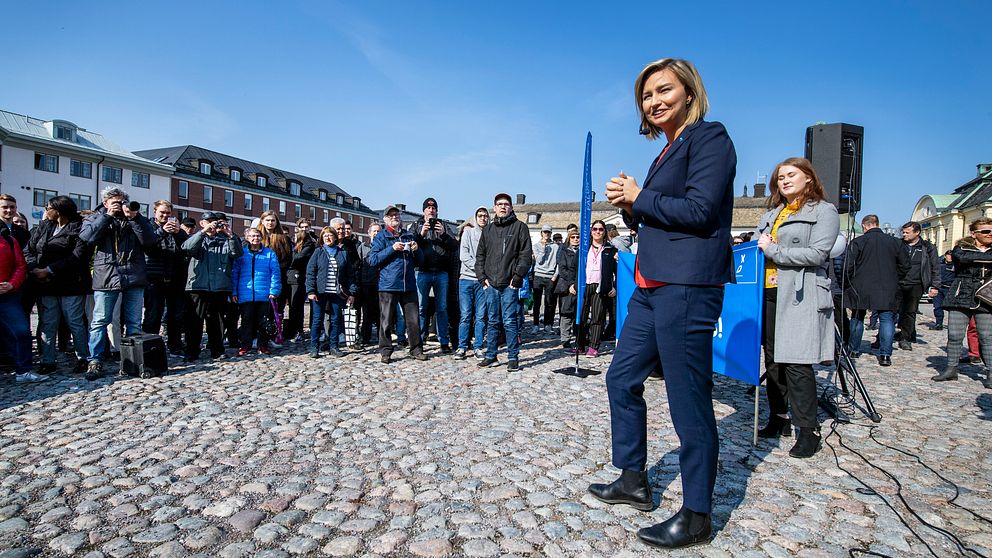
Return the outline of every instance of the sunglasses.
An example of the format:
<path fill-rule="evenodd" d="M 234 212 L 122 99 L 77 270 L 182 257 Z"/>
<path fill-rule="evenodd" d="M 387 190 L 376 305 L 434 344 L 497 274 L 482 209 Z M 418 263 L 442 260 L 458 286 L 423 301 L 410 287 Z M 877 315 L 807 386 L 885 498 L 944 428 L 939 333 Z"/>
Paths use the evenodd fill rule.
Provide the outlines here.
<path fill-rule="evenodd" d="M 980 233 L 986 235 L 988 235 L 992 234 L 992 229 L 982 229 L 980 230 L 976 230 L 972 232 L 976 233 Z"/>
<path fill-rule="evenodd" d="M 605 229 L 600 227 L 594 227 L 590 229 L 595 232 L 596 231 L 601 231 L 599 232 L 605 231 Z"/>

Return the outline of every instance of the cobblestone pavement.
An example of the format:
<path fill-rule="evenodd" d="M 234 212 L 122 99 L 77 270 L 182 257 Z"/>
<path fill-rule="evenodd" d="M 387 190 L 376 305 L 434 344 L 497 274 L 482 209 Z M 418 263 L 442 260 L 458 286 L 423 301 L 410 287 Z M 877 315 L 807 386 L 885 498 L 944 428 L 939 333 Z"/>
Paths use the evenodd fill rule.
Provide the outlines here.
<path fill-rule="evenodd" d="M 252 357 L 178 368 L 162 379 L 108 378 L 92 384 L 66 374 L 40 385 L 21 386 L 8 379 L 0 383 L 0 556 L 224 556 L 663 556 L 637 542 L 635 529 L 666 519 L 680 504 L 675 433 L 669 421 L 663 382 L 648 382 L 651 479 L 659 506 L 651 513 L 601 504 L 585 493 L 589 482 L 612 480 L 617 473 L 609 463 L 609 419 L 603 374 L 583 378 L 551 372 L 569 363 L 548 338 L 527 338 L 520 372 L 477 368 L 474 360 L 457 361 L 432 350 L 429 363 L 403 358 L 384 368 L 372 353 L 311 361 L 299 347 L 268 358 Z M 672 553 L 678 556 L 844 556 L 850 548 L 865 548 L 892 556 L 929 555 L 925 543 L 939 556 L 959 555 L 951 543 L 910 516 L 894 482 L 847 449 L 838 449 L 839 463 L 877 491 L 875 495 L 839 469 L 828 446 L 809 461 L 788 458 L 791 439 L 751 447 L 753 398 L 742 384 L 718 376 L 715 394 L 722 446 L 714 515 L 718 532 L 710 545 Z M 960 487 L 960 496 L 950 505 L 955 490 L 912 458 L 874 443 L 865 418 L 837 428 L 845 443 L 898 478 L 905 501 L 924 520 L 950 532 L 986 556 L 992 555 L 992 526 L 964 508 L 992 519 L 990 456 L 992 391 L 982 389 L 978 367 L 965 367 L 961 381 L 933 384 L 931 363 L 943 363 L 942 335 L 923 328 L 914 351 L 895 351 L 892 368 L 881 369 L 869 355 L 859 359 L 860 371 L 883 418 L 873 434 L 880 441 L 916 454 Z M 582 364 L 606 372 L 610 354 Z M 923 538 L 918 540 L 885 504 L 890 503 Z M 825 368 L 819 375 L 825 390 L 834 374 Z"/>

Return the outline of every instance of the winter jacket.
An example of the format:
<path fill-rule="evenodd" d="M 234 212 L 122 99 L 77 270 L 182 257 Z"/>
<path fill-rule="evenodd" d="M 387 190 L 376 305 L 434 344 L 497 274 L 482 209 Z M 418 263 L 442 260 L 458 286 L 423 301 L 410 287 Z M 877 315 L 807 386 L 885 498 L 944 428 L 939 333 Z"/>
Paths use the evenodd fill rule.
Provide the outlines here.
<path fill-rule="evenodd" d="M 497 217 L 483 229 L 476 257 L 475 272 L 480 282 L 488 282 L 489 286 L 499 288 L 511 286 L 516 288 L 520 287 L 531 266 L 532 258 L 532 244 L 527 226 L 516 218 L 512 211 L 505 217 Z"/>
<path fill-rule="evenodd" d="M 241 239 L 235 235 L 230 236 L 218 234 L 210 237 L 201 230 L 189 237 L 183 244 L 182 249 L 190 258 L 186 290 L 191 291 L 224 292 L 232 292 L 233 288 L 232 272 L 233 262 L 242 256 L 244 250 Z"/>
<path fill-rule="evenodd" d="M 940 289 L 946 292 L 954 280 L 956 275 L 955 268 L 953 261 L 950 263 L 946 262 L 944 258 L 941 256 L 939 265 L 940 275 L 940 282 L 941 286 Z"/>
<path fill-rule="evenodd" d="M 33 231 L 28 246 L 27 264 L 29 270 L 48 268 L 51 272 L 48 280 L 42 282 L 34 281 L 34 293 L 41 296 L 76 296 L 85 295 L 90 292 L 91 279 L 89 263 L 92 257 L 92 248 L 80 239 L 82 221 L 69 222 L 55 235 L 56 222 L 44 220 Z"/>
<path fill-rule="evenodd" d="M 475 270 L 476 257 L 479 243 L 481 239 L 482 231 L 482 227 L 474 226 L 464 228 L 461 236 L 459 254 L 460 265 L 459 272 L 459 278 L 468 280 L 477 281 L 477 276 Z"/>
<path fill-rule="evenodd" d="M 20 290 L 25 281 L 27 271 L 27 267 L 23 252 L 19 243 L 13 235 L 3 233 L 0 237 L 0 282 L 8 282 L 13 286 L 13 290 L 8 293 L 9 294 L 16 292 Z"/>
<path fill-rule="evenodd" d="M 574 315 L 576 311 L 577 295 L 570 294 L 570 287 L 575 286 L 577 291 L 578 263 L 578 249 L 567 245 L 562 245 L 558 251 L 557 260 L 557 276 L 555 282 L 554 290 L 555 294 L 559 296 L 562 302 L 560 308 L 563 314 Z"/>
<path fill-rule="evenodd" d="M 146 271 L 149 281 L 163 280 L 168 283 L 178 280 L 185 281 L 186 258 L 182 251 L 182 245 L 190 236 L 180 228 L 174 233 L 169 233 L 164 230 L 161 224 L 153 223 L 153 231 L 157 237 L 154 244 L 146 249 Z"/>
<path fill-rule="evenodd" d="M 970 243 L 959 242 L 952 252 L 952 256 L 956 272 L 955 277 L 943 301 L 943 308 L 981 313 L 989 313 L 992 309 L 986 304 L 975 298 L 975 293 L 981 285 L 992 279 L 992 250 L 982 252 Z"/>
<path fill-rule="evenodd" d="M 389 227 L 385 227 L 375 237 L 367 260 L 369 264 L 376 267 L 379 271 L 379 278 L 378 287 L 379 291 L 394 292 L 413 292 L 417 290 L 414 267 L 423 261 L 423 255 L 420 249 L 413 251 L 405 250 L 399 251 L 393 250 L 394 242 L 414 242 L 414 234 L 406 230 L 392 231 Z"/>
<path fill-rule="evenodd" d="M 423 253 L 423 262 L 416 267 L 420 270 L 433 272 L 448 271 L 451 267 L 451 263 L 458 250 L 457 241 L 446 231 L 440 234 L 435 230 L 430 230 L 424 235 L 419 234 L 426 220 L 422 218 L 416 222 L 414 229 L 415 239 L 419 248 Z"/>
<path fill-rule="evenodd" d="M 540 242 L 533 244 L 534 272 L 534 277 L 541 277 L 549 279 L 554 276 L 556 270 L 559 245 L 553 242 L 544 243 Z"/>
<path fill-rule="evenodd" d="M 304 285 L 306 277 L 306 267 L 317 246 L 317 241 L 314 236 L 308 233 L 299 251 L 294 251 L 289 271 L 287 273 L 287 284 L 292 285 Z"/>
<path fill-rule="evenodd" d="M 330 294 L 326 292 L 328 275 L 330 267 L 330 254 L 324 245 L 315 250 L 307 266 L 306 277 L 306 294 Z M 333 254 L 337 264 L 337 276 L 338 292 L 332 293 L 344 297 L 356 295 L 358 286 L 355 281 L 354 268 L 346 250 L 334 245 L 330 250 Z"/>
<path fill-rule="evenodd" d="M 95 249 L 93 264 L 92 288 L 96 291 L 119 291 L 136 287 L 145 287 L 148 283 L 145 259 L 145 249 L 153 245 L 157 239 L 150 222 L 145 216 L 137 215 L 132 219 L 116 218 L 102 210 L 87 217 L 82 226 L 80 238 Z"/>
<path fill-rule="evenodd" d="M 921 275 L 921 283 L 925 292 L 930 288 L 940 288 L 940 283 L 939 258 L 935 246 L 927 240 L 920 238 L 918 245 L 911 246 L 903 241 L 903 248 L 907 253 L 911 260 L 911 251 L 915 249 L 922 249 Z"/>
<path fill-rule="evenodd" d="M 358 274 L 359 278 L 358 284 L 362 287 L 369 290 L 378 290 L 379 273 L 375 266 L 369 264 L 367 260 L 371 250 L 371 245 L 362 243 L 357 246 L 358 257 L 360 262 L 360 270 Z"/>
<path fill-rule="evenodd" d="M 898 307 L 897 301 L 898 285 L 909 269 L 909 261 L 907 253 L 902 247 L 902 241 L 887 235 L 877 228 L 873 228 L 851 241 L 848 246 L 844 264 L 846 287 L 844 295 L 845 308 L 859 310 L 896 311 Z"/>
<path fill-rule="evenodd" d="M 241 256 L 234 260 L 232 268 L 233 295 L 237 297 L 239 304 L 251 302 L 266 302 L 270 295 L 278 297 L 282 289 L 280 268 L 278 258 L 274 251 L 269 248 L 262 246 L 257 252 L 245 247 Z"/>

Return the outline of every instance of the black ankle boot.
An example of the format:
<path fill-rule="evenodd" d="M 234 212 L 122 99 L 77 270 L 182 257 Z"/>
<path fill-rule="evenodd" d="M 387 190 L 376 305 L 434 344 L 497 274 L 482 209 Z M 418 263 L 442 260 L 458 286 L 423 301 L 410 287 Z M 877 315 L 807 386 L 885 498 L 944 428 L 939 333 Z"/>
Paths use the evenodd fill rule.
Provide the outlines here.
<path fill-rule="evenodd" d="M 819 430 L 814 428 L 805 428 L 799 427 L 798 432 L 797 441 L 789 453 L 793 458 L 807 458 L 811 457 L 821 449 L 822 445 Z"/>
<path fill-rule="evenodd" d="M 641 511 L 651 511 L 653 507 L 653 498 L 646 471 L 622 470 L 620 478 L 609 484 L 591 484 L 587 490 L 596 498 L 608 504 L 627 504 Z"/>
<path fill-rule="evenodd" d="M 712 535 L 712 525 L 710 515 L 694 512 L 683 506 L 678 513 L 662 523 L 638 530 L 638 539 L 651 546 L 666 548 L 677 548 L 695 545 L 707 542 Z"/>
<path fill-rule="evenodd" d="M 766 438 L 791 437 L 792 433 L 792 428 L 789 419 L 780 416 L 776 414 L 771 414 L 767 425 L 758 431 L 758 438 Z"/>

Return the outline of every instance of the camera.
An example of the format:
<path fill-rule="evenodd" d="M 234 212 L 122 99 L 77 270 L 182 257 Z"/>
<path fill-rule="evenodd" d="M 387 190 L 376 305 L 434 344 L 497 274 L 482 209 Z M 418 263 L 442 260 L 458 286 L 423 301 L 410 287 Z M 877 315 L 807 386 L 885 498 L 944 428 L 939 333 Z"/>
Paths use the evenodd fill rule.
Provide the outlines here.
<path fill-rule="evenodd" d="M 411 249 L 411 242 L 403 242 L 405 252 L 406 251 L 410 251 Z"/>
<path fill-rule="evenodd" d="M 130 201 L 127 205 L 131 212 L 136 212 L 140 211 L 141 206 L 139 202 L 135 201 Z"/>

